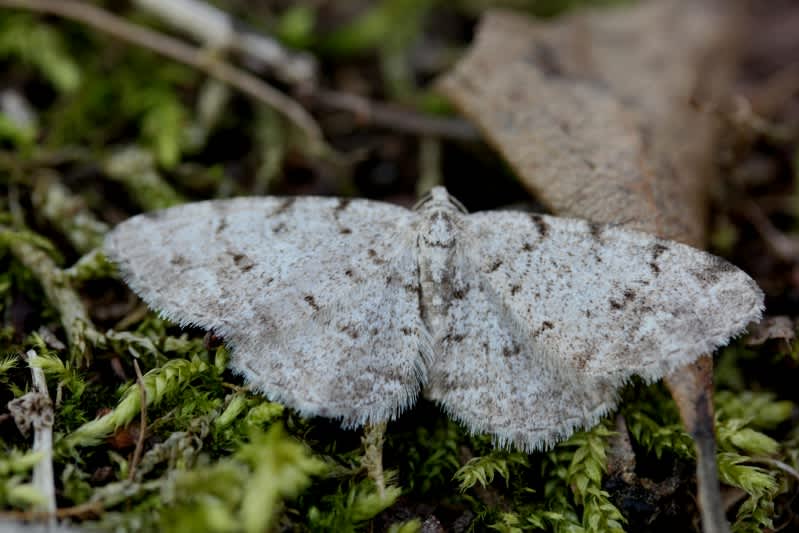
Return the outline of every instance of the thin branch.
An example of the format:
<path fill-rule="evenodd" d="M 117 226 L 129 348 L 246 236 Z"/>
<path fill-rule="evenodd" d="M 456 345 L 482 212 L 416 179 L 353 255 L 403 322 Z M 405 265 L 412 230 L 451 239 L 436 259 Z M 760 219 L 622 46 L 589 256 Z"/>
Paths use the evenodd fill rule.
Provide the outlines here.
<path fill-rule="evenodd" d="M 755 202 L 751 201 L 746 201 L 742 203 L 741 212 L 750 222 L 770 249 L 776 255 L 782 260 L 788 262 L 795 262 L 799 261 L 799 240 L 783 233 L 773 225 L 769 219 Z"/>
<path fill-rule="evenodd" d="M 202 71 L 208 75 L 232 86 L 278 111 L 308 135 L 310 140 L 321 142 L 323 138 L 321 130 L 311 115 L 296 101 L 270 86 L 258 78 L 223 61 L 204 50 L 189 45 L 179 40 L 141 26 L 129 23 L 123 19 L 94 6 L 74 0 L 0 0 L 0 6 L 19 8 L 58 16 L 82 23 L 122 40 L 145 48 Z M 479 131 L 471 124 L 463 119 L 428 116 L 396 105 L 373 102 L 355 94 L 304 87 L 304 95 L 320 108 L 348 112 L 364 123 L 402 132 L 467 141 L 474 141 L 480 138 Z"/>
<path fill-rule="evenodd" d="M 665 377 L 665 382 L 677 406 L 684 426 L 694 441 L 696 456 L 696 488 L 703 533 L 730 533 L 731 529 L 726 519 L 721 496 L 716 457 L 716 441 L 715 437 L 711 379 L 713 362 L 711 356 L 703 355 L 695 362 L 685 366 Z"/>
<path fill-rule="evenodd" d="M 55 517 L 60 519 L 74 517 L 82 517 L 90 514 L 98 516 L 104 510 L 101 502 L 91 501 L 75 506 L 57 509 L 54 514 Z M 53 513 L 42 512 L 38 511 L 0 511 L 0 518 L 7 518 L 26 521 L 38 520 L 51 517 Z"/>
<path fill-rule="evenodd" d="M 317 73 L 317 65 L 314 57 L 307 53 L 290 51 L 270 37 L 246 27 L 229 14 L 210 4 L 199 0 L 134 0 L 134 4 L 140 8 L 154 14 L 172 26 L 194 37 L 210 47 L 232 50 L 244 56 L 249 60 L 270 69 L 280 80 L 294 85 L 301 84 L 313 84 Z"/>
<path fill-rule="evenodd" d="M 425 115 L 397 105 L 375 102 L 356 94 L 320 89 L 316 89 L 307 92 L 306 96 L 313 104 L 323 109 L 348 112 L 354 114 L 357 120 L 365 124 L 380 126 L 402 132 L 427 136 L 445 138 L 463 141 L 475 141 L 480 139 L 480 134 L 477 128 L 470 123 L 460 118 L 448 118 Z"/>
<path fill-rule="evenodd" d="M 715 439 L 712 433 L 706 436 L 696 432 L 693 436 L 696 446 L 697 493 L 699 508 L 702 524 L 702 532 L 707 533 L 730 533 L 730 526 L 726 518 L 721 496 L 716 457 Z"/>
<path fill-rule="evenodd" d="M 782 461 L 766 457 L 759 457 L 755 458 L 750 458 L 748 462 L 756 464 L 762 464 L 774 467 L 793 477 L 795 481 L 799 481 L 799 471 Z"/>
<path fill-rule="evenodd" d="M 636 467 L 636 459 L 626 421 L 623 415 L 617 414 L 615 421 L 615 433 L 609 437 L 607 448 L 607 466 L 608 474 L 615 477 L 619 477 L 629 484 L 637 480 L 635 471 Z"/>
<path fill-rule="evenodd" d="M 57 518 L 66 518 L 80 516 L 84 516 L 88 514 L 100 515 L 103 510 L 103 506 L 101 502 L 90 501 L 76 506 L 57 509 L 56 514 Z"/>
<path fill-rule="evenodd" d="M 140 423 L 139 434 L 133 457 L 130 464 L 128 475 L 128 480 L 133 480 L 137 466 L 141 459 L 147 427 L 147 394 L 142 375 L 137 360 L 133 358 L 133 364 L 137 378 L 137 382 L 140 392 Z"/>
<path fill-rule="evenodd" d="M 45 252 L 34 246 L 19 232 L 0 226 L 0 240 L 5 242 L 16 259 L 32 272 L 43 289 L 47 299 L 58 312 L 67 337 L 72 362 L 81 367 L 87 366 L 91 359 L 91 355 L 87 342 L 87 335 L 94 333 L 95 329 L 84 305 L 77 293 L 72 287 L 66 275 Z"/>
<path fill-rule="evenodd" d="M 104 235 L 109 229 L 107 224 L 96 218 L 81 197 L 73 194 L 63 183 L 59 174 L 53 171 L 40 171 L 34 179 L 34 185 L 32 200 L 35 209 L 72 244 L 73 248 L 82 253 L 86 253 L 100 246 Z"/>
<path fill-rule="evenodd" d="M 208 75 L 228 84 L 279 111 L 307 135 L 313 141 L 322 141 L 322 133 L 315 121 L 297 102 L 252 75 L 218 59 L 199 48 L 188 45 L 182 41 L 138 25 L 132 24 L 119 17 L 92 5 L 74 0 L 0 0 L 0 6 L 24 9 L 58 16 L 81 23 L 125 41 L 147 49 L 202 71 Z"/>

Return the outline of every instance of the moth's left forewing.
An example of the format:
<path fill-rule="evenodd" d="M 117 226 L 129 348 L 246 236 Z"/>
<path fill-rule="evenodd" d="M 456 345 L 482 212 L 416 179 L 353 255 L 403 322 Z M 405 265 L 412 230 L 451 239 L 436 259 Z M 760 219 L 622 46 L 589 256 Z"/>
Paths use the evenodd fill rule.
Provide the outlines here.
<path fill-rule="evenodd" d="M 451 302 L 444 320 L 445 333 L 437 342 L 426 394 L 472 431 L 493 433 L 497 445 L 513 445 L 528 451 L 548 447 L 577 429 L 593 425 L 616 404 L 619 388 L 634 374 L 653 381 L 723 344 L 761 315 L 763 294 L 747 275 L 724 261 L 692 248 L 643 234 L 572 220 L 515 212 L 487 212 L 465 216 L 455 263 L 456 275 L 462 278 L 461 288 Z"/>
<path fill-rule="evenodd" d="M 482 273 L 486 283 L 519 323 L 529 328 L 531 341 L 549 346 L 563 362 L 578 373 L 622 381 L 634 373 L 653 381 L 728 342 L 730 338 L 741 333 L 751 321 L 758 320 L 763 308 L 763 294 L 751 278 L 726 261 L 691 247 L 645 234 L 590 223 L 585 221 L 514 212 L 473 213 L 468 219 L 473 235 L 472 259 L 483 262 Z"/>

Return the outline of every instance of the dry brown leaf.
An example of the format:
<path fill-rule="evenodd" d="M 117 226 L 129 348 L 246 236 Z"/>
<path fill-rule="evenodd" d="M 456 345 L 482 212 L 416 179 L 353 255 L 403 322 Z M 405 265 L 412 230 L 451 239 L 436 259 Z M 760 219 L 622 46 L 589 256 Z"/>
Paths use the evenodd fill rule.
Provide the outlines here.
<path fill-rule="evenodd" d="M 731 9 L 715 9 L 716 3 L 676 0 L 643 3 L 639 6 L 581 13 L 551 22 L 537 21 L 508 12 L 489 12 L 482 20 L 474 47 L 437 85 L 483 131 L 486 137 L 510 163 L 524 184 L 553 212 L 638 229 L 697 246 L 704 241 L 705 191 L 716 157 L 712 149 L 716 134 L 714 117 L 698 110 L 694 102 L 708 99 L 730 74 Z"/>
<path fill-rule="evenodd" d="M 491 12 L 483 17 L 473 48 L 437 85 L 481 129 L 488 141 L 503 155 L 529 190 L 554 213 L 628 227 L 701 247 L 705 239 L 706 191 L 714 173 L 718 124 L 712 115 L 700 111 L 695 102 L 711 102 L 720 88 L 729 82 L 736 57 L 735 37 L 739 18 L 735 7 L 726 1 L 660 0 L 609 10 L 581 12 L 552 21 L 536 21 L 510 12 Z M 718 486 L 714 452 L 712 393 L 712 359 L 704 357 L 666 379 L 687 428 L 697 441 L 699 493 L 705 531 L 727 531 Z"/>

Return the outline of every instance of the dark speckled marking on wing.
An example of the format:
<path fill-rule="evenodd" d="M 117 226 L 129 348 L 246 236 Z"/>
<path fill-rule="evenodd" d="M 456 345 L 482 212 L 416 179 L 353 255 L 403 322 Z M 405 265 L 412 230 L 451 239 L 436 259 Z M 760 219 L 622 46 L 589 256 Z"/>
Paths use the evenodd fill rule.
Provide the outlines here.
<path fill-rule="evenodd" d="M 763 296 L 753 281 L 728 263 L 686 246 L 637 233 L 573 220 L 510 212 L 464 214 L 443 188 L 435 188 L 416 212 L 378 202 L 307 197 L 220 200 L 187 205 L 130 219 L 108 235 L 105 248 L 133 289 L 152 306 L 179 323 L 200 325 L 221 335 L 232 346 L 232 367 L 245 376 L 251 387 L 308 415 L 337 417 L 347 426 L 388 420 L 413 403 L 420 387 L 473 432 L 492 432 L 497 442 L 531 450 L 546 446 L 576 429 L 592 424 L 616 404 L 616 389 L 634 373 L 652 381 L 722 344 L 760 314 Z"/>
<path fill-rule="evenodd" d="M 110 257 L 117 262 L 132 288 L 150 305 L 178 323 L 200 325 L 217 333 L 232 345 L 231 365 L 245 375 L 251 387 L 306 414 L 319 414 L 321 409 L 350 425 L 391 418 L 412 402 L 425 376 L 423 358 L 430 355 L 429 340 L 421 320 L 412 225 L 417 215 L 403 208 L 371 201 L 295 197 L 287 198 L 244 198 L 190 204 L 130 220 L 115 228 L 105 243 Z"/>
<path fill-rule="evenodd" d="M 549 224 L 545 221 L 543 216 L 538 214 L 533 214 L 529 216 L 533 222 L 540 238 L 542 239 L 546 239 L 548 235 L 549 229 Z"/>
<path fill-rule="evenodd" d="M 465 216 L 463 234 L 459 236 L 461 256 L 452 276 L 474 286 L 465 299 L 452 299 L 445 322 L 451 330 L 437 347 L 427 394 L 474 431 L 494 433 L 499 444 L 512 444 L 530 450 L 550 444 L 577 428 L 591 425 L 616 404 L 616 389 L 634 373 L 655 380 L 723 343 L 759 316 L 762 295 L 742 272 L 696 249 L 639 233 L 573 220 L 510 212 L 485 212 Z M 454 333 L 465 335 L 461 343 L 450 342 Z M 725 305 L 719 306 L 716 294 L 725 294 Z"/>

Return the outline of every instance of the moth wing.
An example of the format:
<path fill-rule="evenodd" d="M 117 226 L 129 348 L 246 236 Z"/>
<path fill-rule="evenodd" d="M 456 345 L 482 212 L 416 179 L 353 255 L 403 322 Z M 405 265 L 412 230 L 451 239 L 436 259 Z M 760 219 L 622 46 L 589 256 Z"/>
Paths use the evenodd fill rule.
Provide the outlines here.
<path fill-rule="evenodd" d="M 493 432 L 500 444 L 514 444 L 528 451 L 549 445 L 578 428 L 593 424 L 616 404 L 616 390 L 634 374 L 653 381 L 727 342 L 762 314 L 763 293 L 745 273 L 719 258 L 687 246 L 640 233 L 599 226 L 582 221 L 511 212 L 486 212 L 465 216 L 455 267 L 454 293 L 445 322 L 449 330 L 436 336 L 427 394 L 475 432 Z"/>
<path fill-rule="evenodd" d="M 126 281 L 150 306 L 181 325 L 195 324 L 220 334 L 232 348 L 231 365 L 255 389 L 306 414 L 340 418 L 346 426 L 389 419 L 413 402 L 425 377 L 424 354 L 430 354 L 430 344 L 419 314 L 417 259 L 412 245 L 416 214 L 403 208 L 374 201 L 308 197 L 296 198 L 265 197 L 198 202 L 132 218 L 115 228 L 105 240 L 106 253 L 119 267 Z"/>

